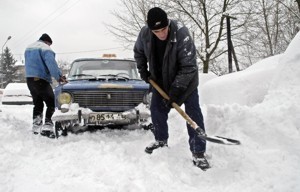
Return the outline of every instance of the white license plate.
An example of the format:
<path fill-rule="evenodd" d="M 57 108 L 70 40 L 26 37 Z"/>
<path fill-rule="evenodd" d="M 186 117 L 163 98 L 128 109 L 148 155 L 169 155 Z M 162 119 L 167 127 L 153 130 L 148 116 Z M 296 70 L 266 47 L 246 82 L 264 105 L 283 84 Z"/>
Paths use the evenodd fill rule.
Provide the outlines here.
<path fill-rule="evenodd" d="M 109 121 L 120 120 L 124 120 L 125 118 L 122 114 L 118 113 L 93 113 L 89 115 L 89 122 L 92 123 L 101 124 L 101 121 Z"/>

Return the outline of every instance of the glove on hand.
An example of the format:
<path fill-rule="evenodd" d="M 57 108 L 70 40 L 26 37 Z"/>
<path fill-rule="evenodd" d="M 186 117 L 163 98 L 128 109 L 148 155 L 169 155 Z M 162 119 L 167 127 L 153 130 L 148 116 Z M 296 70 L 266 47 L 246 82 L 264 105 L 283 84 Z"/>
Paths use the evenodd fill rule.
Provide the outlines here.
<path fill-rule="evenodd" d="M 165 103 L 167 104 L 165 104 L 167 108 L 173 108 L 172 104 L 173 102 L 177 103 L 170 98 L 169 100 L 165 100 Z"/>
<path fill-rule="evenodd" d="M 140 71 L 140 76 L 142 80 L 143 80 L 147 83 L 149 83 L 149 78 L 151 74 L 150 72 L 146 70 L 147 71 L 141 72 Z"/>
<path fill-rule="evenodd" d="M 61 76 L 58 81 L 60 83 L 67 83 L 68 82 L 65 76 Z"/>
<path fill-rule="evenodd" d="M 167 101 L 166 105 L 168 108 L 172 108 L 172 104 L 174 101 L 177 105 L 178 103 L 178 99 L 180 95 L 181 93 L 182 95 L 182 90 L 178 88 L 174 87 L 171 87 L 170 92 L 169 90 L 169 95 L 170 99 Z"/>

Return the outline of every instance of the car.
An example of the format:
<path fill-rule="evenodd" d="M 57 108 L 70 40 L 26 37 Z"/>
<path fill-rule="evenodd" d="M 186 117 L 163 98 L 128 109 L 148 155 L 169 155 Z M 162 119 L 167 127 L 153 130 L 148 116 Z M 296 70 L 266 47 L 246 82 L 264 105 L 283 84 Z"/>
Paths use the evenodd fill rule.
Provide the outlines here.
<path fill-rule="evenodd" d="M 67 78 L 68 82 L 64 84 L 59 84 L 55 89 L 55 99 L 56 109 L 53 115 L 52 119 L 55 123 L 55 128 L 56 134 L 67 134 L 68 131 L 75 132 L 85 130 L 89 127 L 133 127 L 146 128 L 149 124 L 150 111 L 149 110 L 149 103 L 151 96 L 149 89 L 149 85 L 140 79 L 135 61 L 131 59 L 103 58 L 81 58 L 72 62 Z"/>
<path fill-rule="evenodd" d="M 33 104 L 32 96 L 31 95 L 26 83 L 9 83 L 5 88 L 3 92 L 2 99 L 2 105 L 20 105 Z"/>

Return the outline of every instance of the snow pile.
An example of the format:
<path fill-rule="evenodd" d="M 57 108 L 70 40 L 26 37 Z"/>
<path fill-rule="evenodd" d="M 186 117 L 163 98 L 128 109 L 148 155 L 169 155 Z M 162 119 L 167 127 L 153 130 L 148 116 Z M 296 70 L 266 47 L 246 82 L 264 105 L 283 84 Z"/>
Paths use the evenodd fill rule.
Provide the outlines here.
<path fill-rule="evenodd" d="M 238 134 L 244 145 L 239 151 L 220 151 L 216 148 L 214 152 L 226 156 L 233 156 L 237 159 L 232 162 L 239 162 L 239 166 L 244 167 L 248 175 L 248 184 L 252 182 L 251 187 L 252 191 L 299 191 L 300 187 L 298 183 L 300 179 L 300 166 L 299 162 L 300 154 L 300 71 L 300 53 L 296 46 L 300 44 L 300 32 L 295 38 L 284 54 L 270 58 L 258 63 L 242 72 L 215 79 L 205 85 L 206 89 L 210 88 L 214 88 L 218 89 L 228 78 L 234 86 L 238 87 L 238 89 L 220 89 L 217 91 L 208 91 L 202 93 L 203 97 L 208 99 L 206 124 L 210 133 L 215 134 L 234 136 Z M 238 85 L 237 84 L 246 78 L 251 81 L 245 81 Z M 255 179 L 261 179 L 259 184 Z M 210 95 L 215 93 L 218 92 L 218 95 Z M 251 76 L 251 72 L 257 72 Z M 265 90 L 262 90 L 262 86 L 265 86 Z M 254 98 L 248 102 L 249 98 Z M 273 67 L 274 63 L 277 67 Z M 233 79 L 236 83 L 232 82 Z"/>
<path fill-rule="evenodd" d="M 204 84 L 201 90 L 203 103 L 208 104 L 231 104 L 236 103 L 242 105 L 247 105 L 251 106 L 256 104 L 262 102 L 270 86 L 270 84 L 277 69 L 278 64 L 278 60 L 283 56 L 278 54 L 277 56 L 271 57 L 261 61 L 251 66 L 243 71 L 225 75 L 214 79 Z"/>

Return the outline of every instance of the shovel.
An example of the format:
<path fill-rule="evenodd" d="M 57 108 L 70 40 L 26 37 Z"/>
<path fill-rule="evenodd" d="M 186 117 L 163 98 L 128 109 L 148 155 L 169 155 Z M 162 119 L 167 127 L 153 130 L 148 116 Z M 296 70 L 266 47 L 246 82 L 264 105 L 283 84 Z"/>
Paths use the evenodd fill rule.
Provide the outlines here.
<path fill-rule="evenodd" d="M 242 143 L 238 140 L 232 139 L 224 137 L 218 136 L 207 136 L 204 130 L 200 127 L 181 109 L 179 105 L 174 102 L 171 105 L 186 121 L 196 132 L 198 137 L 205 140 L 215 143 L 229 145 L 239 145 Z M 157 90 L 164 99 L 169 100 L 170 100 L 170 98 L 156 83 L 156 82 L 151 79 L 149 79 L 149 83 Z"/>

